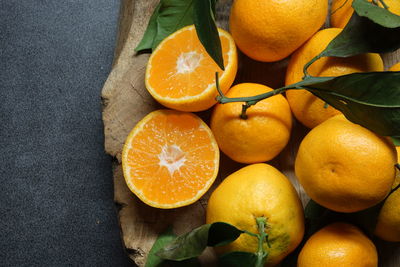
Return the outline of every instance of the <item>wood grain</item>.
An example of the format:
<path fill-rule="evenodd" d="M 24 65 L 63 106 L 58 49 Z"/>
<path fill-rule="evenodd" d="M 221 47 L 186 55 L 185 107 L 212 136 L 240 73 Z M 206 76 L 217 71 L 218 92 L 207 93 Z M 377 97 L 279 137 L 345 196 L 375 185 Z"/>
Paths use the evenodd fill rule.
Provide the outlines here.
<path fill-rule="evenodd" d="M 158 0 L 122 0 L 121 5 L 119 24 L 119 31 L 112 70 L 102 90 L 104 130 L 105 136 L 105 151 L 116 159 L 113 166 L 114 188 L 114 200 L 119 208 L 119 219 L 124 246 L 131 259 L 139 266 L 144 266 L 147 253 L 151 247 L 157 235 L 169 225 L 173 225 L 175 232 L 180 234 L 190 230 L 204 223 L 205 209 L 209 195 L 220 181 L 229 174 L 243 166 L 234 162 L 222 155 L 221 167 L 218 179 L 209 192 L 197 202 L 187 207 L 170 210 L 155 209 L 144 204 L 129 191 L 123 178 L 121 164 L 121 152 L 126 137 L 135 124 L 142 118 L 151 111 L 162 107 L 154 101 L 145 88 L 144 77 L 148 54 L 135 55 L 134 49 L 143 34 L 153 10 Z M 280 87 L 283 82 L 287 60 L 274 63 L 263 63 L 254 61 L 241 54 L 238 74 L 235 82 L 251 82 L 267 83 L 272 87 Z M 304 205 L 309 199 L 296 180 L 293 170 L 293 164 L 298 145 L 308 130 L 298 124 L 294 127 L 292 138 L 283 152 L 270 163 L 287 175 L 299 193 Z M 400 253 L 400 246 L 379 242 L 379 248 L 382 256 L 380 266 L 391 267 L 400 266 L 400 256 L 394 256 Z M 217 22 L 219 26 L 226 29 L 231 0 L 220 0 L 217 7 Z M 212 266 L 214 256 L 212 250 L 208 250 L 200 259 L 205 266 Z M 390 66 L 400 59 L 400 52 L 384 55 L 386 66 Z M 200 114 L 207 122 L 210 112 L 204 112 Z"/>

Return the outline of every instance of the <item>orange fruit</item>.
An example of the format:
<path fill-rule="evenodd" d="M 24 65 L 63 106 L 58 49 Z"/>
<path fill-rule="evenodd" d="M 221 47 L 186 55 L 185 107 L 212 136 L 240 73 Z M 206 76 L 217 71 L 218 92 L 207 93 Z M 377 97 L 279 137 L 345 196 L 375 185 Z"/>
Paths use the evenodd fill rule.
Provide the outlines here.
<path fill-rule="evenodd" d="M 324 24 L 328 9 L 328 0 L 316 0 L 312 1 L 306 0 L 270 0 L 266 1 L 250 0 L 235 0 L 232 6 L 230 16 L 230 30 L 235 41 L 241 51 L 248 56 L 259 61 L 270 62 L 280 60 L 288 56 L 299 47 L 308 39 Z"/>
<path fill-rule="evenodd" d="M 356 226 L 346 223 L 337 222 L 326 226 L 311 236 L 307 241 L 301 251 L 298 258 L 297 267 L 374 267 L 378 267 L 378 257 L 376 248 L 372 241 L 358 228 Z"/>
<path fill-rule="evenodd" d="M 354 12 L 354 10 L 352 7 L 352 0 L 333 0 L 332 2 L 331 15 L 330 19 L 332 27 L 343 28 L 345 27 Z M 400 15 L 400 1 L 396 0 L 385 0 L 385 2 L 388 6 L 389 7 L 389 11 L 395 14 Z M 378 6 L 383 7 L 380 2 Z M 369 0 L 367 1 L 371 2 L 373 1 Z"/>
<path fill-rule="evenodd" d="M 397 189 L 386 199 L 378 216 L 377 223 L 375 231 L 375 235 L 384 240 L 392 242 L 400 242 L 400 189 Z M 393 189 L 400 184 L 400 172 L 398 169 L 396 172 L 396 178 L 394 183 L 392 187 Z M 397 161 L 400 162 L 400 146 L 396 147 L 397 153 Z"/>
<path fill-rule="evenodd" d="M 153 52 L 148 62 L 146 70 L 145 81 L 146 87 L 149 92 L 158 102 L 167 107 L 178 110 L 191 112 L 206 110 L 216 103 L 215 97 L 218 95 L 215 84 L 215 73 L 219 72 L 219 80 L 221 89 L 224 93 L 229 89 L 235 78 L 237 70 L 237 55 L 235 43 L 229 33 L 221 29 L 218 30 L 221 41 L 225 71 L 222 71 L 208 54 L 198 39 L 194 26 L 187 26 L 177 31 L 164 39 Z"/>
<path fill-rule="evenodd" d="M 371 131 L 361 126 L 348 121 L 343 115 L 338 115 L 324 122 L 310 131 L 301 142 L 295 161 L 295 171 L 296 175 L 307 194 L 315 201 L 325 207 L 338 212 L 356 212 L 374 206 L 384 199 L 390 190 L 395 178 L 395 166 L 397 159 L 396 151 L 392 142 L 386 138 L 377 135 Z"/>
<path fill-rule="evenodd" d="M 400 62 L 399 62 L 395 64 L 388 70 L 391 71 L 400 71 Z"/>
<path fill-rule="evenodd" d="M 275 266 L 287 255 L 296 248 L 303 238 L 304 228 L 304 218 L 302 205 L 296 191 L 289 180 L 280 171 L 268 164 L 260 163 L 246 166 L 225 178 L 221 184 L 212 193 L 208 203 L 206 214 L 206 223 L 221 222 L 226 222 L 235 226 L 239 229 L 255 233 L 259 233 L 256 221 L 256 217 L 266 217 L 266 227 L 265 232 L 267 233 L 270 246 L 265 243 L 263 244 L 264 250 L 268 252 L 267 261 L 265 266 Z M 223 247 L 216 247 L 216 251 L 221 254 L 233 251 L 257 252 L 258 246 L 258 239 L 247 234 L 243 234 L 233 242 Z"/>
<path fill-rule="evenodd" d="M 158 110 L 150 113 L 137 123 L 128 136 L 122 151 L 122 166 L 126 183 L 132 192 L 145 203 L 153 207 L 166 209 L 179 207 L 191 204 L 200 198 L 209 188 L 217 176 L 219 165 L 219 149 L 210 129 L 201 119 L 194 114 L 170 110 Z"/>
<path fill-rule="evenodd" d="M 383 62 L 379 54 L 369 53 L 347 58 L 343 58 L 325 57 L 318 60 L 311 65 L 308 70 L 310 75 L 322 77 L 325 76 L 338 76 L 358 72 L 383 71 L 384 67 Z M 306 90 L 287 90 L 286 95 L 292 111 L 295 116 L 301 123 L 310 128 L 314 127 L 331 117 L 341 112 L 330 106 L 326 107 L 325 102 Z M 288 85 L 301 81 L 303 76 L 303 67 L 308 62 L 323 51 L 326 47 L 341 31 L 342 29 L 332 28 L 322 30 L 317 33 L 298 50 L 292 56 L 288 65 L 285 84 Z"/>
<path fill-rule="evenodd" d="M 292 120 L 290 108 L 285 98 L 281 95 L 277 95 L 261 101 L 247 109 L 247 119 L 240 118 L 243 103 L 238 102 L 216 105 L 211 117 L 211 127 L 220 148 L 225 154 L 235 161 L 243 163 L 254 163 L 267 161 L 273 158 L 282 151 L 288 142 L 290 135 L 292 124 Z M 252 96 L 268 92 L 274 90 L 266 86 L 260 84 L 250 83 L 244 83 L 233 86 L 225 96 L 232 98 L 237 97 Z"/>

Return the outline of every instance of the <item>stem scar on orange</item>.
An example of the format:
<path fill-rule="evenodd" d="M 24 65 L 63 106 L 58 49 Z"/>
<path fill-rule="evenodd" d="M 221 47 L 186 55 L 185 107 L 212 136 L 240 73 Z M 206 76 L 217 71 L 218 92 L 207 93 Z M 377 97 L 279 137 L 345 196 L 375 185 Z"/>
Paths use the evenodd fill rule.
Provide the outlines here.
<path fill-rule="evenodd" d="M 352 123 L 341 114 L 327 120 L 311 130 L 301 142 L 295 161 L 295 172 L 299 181 L 308 195 L 319 204 L 329 209 L 339 212 L 356 212 L 374 206 L 384 199 L 390 191 L 396 175 L 395 165 L 397 160 L 397 152 L 392 142 L 359 125 Z"/>
<path fill-rule="evenodd" d="M 262 100 L 255 105 L 247 109 L 246 113 L 247 119 L 241 117 L 243 103 L 238 102 L 234 103 L 218 104 L 215 107 L 211 117 L 211 128 L 215 136 L 220 149 L 229 157 L 234 160 L 241 163 L 255 163 L 268 161 L 274 158 L 282 151 L 289 141 L 292 125 L 292 116 L 288 102 L 282 95 L 277 95 Z M 243 83 L 233 86 L 225 96 L 232 98 L 256 95 L 273 91 L 273 89 L 264 85 L 253 83 Z"/>
<path fill-rule="evenodd" d="M 122 154 L 122 164 L 125 180 L 130 190 L 145 203 L 153 207 L 166 209 L 186 206 L 198 200 L 210 187 L 217 175 L 219 166 L 219 149 L 212 133 L 208 126 L 196 115 L 189 113 L 170 110 L 156 110 L 146 116 L 135 126 L 126 139 Z"/>
<path fill-rule="evenodd" d="M 199 40 L 196 33 L 194 25 L 180 29 L 163 40 L 153 52 L 149 60 L 147 65 L 145 81 L 147 90 L 158 102 L 167 107 L 178 110 L 194 112 L 206 110 L 216 103 L 215 97 L 218 95 L 215 84 L 215 73 L 220 72 L 220 86 L 222 91 L 225 92 L 229 89 L 235 78 L 237 70 L 237 53 L 235 43 L 229 33 L 221 29 L 218 29 L 221 42 L 225 71 L 222 71 L 208 54 Z"/>

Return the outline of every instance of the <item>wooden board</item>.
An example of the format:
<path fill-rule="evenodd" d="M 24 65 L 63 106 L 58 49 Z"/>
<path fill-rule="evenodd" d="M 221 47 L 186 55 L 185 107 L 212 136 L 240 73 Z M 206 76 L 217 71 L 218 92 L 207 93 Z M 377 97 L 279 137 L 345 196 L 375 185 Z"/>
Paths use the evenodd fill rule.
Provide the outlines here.
<path fill-rule="evenodd" d="M 153 100 L 145 88 L 144 81 L 145 69 L 149 54 L 136 55 L 133 50 L 142 36 L 154 8 L 159 0 L 122 0 L 121 5 L 118 37 L 112 70 L 102 90 L 104 130 L 105 136 L 105 151 L 115 159 L 113 166 L 114 188 L 114 200 L 120 209 L 118 214 L 123 242 L 129 257 L 139 266 L 144 266 L 147 253 L 151 247 L 157 235 L 172 224 L 176 232 L 180 234 L 190 230 L 204 223 L 207 199 L 215 187 L 224 177 L 243 166 L 232 161 L 222 155 L 220 172 L 216 182 L 206 195 L 199 201 L 187 207 L 170 210 L 155 209 L 144 204 L 129 191 L 123 178 L 121 164 L 121 152 L 126 137 L 135 124 L 149 112 L 162 107 Z M 239 71 L 235 82 L 255 82 L 264 83 L 275 88 L 282 85 L 287 60 L 274 63 L 264 63 L 256 62 L 240 54 Z M 291 141 L 286 148 L 272 163 L 289 177 L 299 193 L 303 204 L 307 202 L 308 198 L 296 180 L 293 170 L 294 157 L 299 143 L 308 130 L 298 124 L 294 128 Z M 400 246 L 381 242 L 378 245 L 381 254 L 380 266 L 391 267 L 400 266 Z M 217 17 L 218 25 L 226 29 L 231 0 L 219 0 L 217 8 Z M 211 266 L 214 256 L 212 250 L 208 250 L 200 259 L 205 266 Z M 390 66 L 400 59 L 400 52 L 384 56 L 386 66 Z M 200 114 L 206 121 L 210 112 L 204 112 Z"/>

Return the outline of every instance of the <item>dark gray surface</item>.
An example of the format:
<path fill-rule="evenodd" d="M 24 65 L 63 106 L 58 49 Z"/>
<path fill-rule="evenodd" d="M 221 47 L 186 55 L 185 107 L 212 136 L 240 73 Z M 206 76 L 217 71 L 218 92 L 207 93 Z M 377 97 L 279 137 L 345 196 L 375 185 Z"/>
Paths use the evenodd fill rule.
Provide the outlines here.
<path fill-rule="evenodd" d="M 1 184 L 0 203 L 0 266 L 127 266 L 131 265 L 122 248 L 115 208 L 113 202 L 113 190 L 111 168 L 111 158 L 104 153 L 100 93 L 111 66 L 116 35 L 119 4 L 119 0 L 41 0 L 0 0 L 0 67 L 0 180 Z"/>

